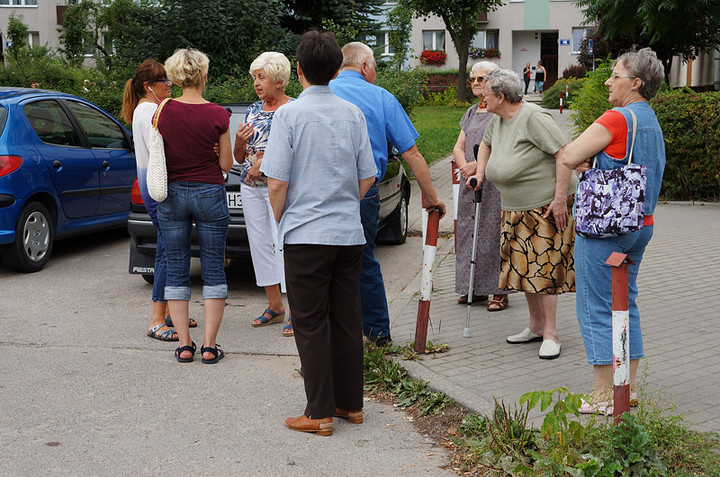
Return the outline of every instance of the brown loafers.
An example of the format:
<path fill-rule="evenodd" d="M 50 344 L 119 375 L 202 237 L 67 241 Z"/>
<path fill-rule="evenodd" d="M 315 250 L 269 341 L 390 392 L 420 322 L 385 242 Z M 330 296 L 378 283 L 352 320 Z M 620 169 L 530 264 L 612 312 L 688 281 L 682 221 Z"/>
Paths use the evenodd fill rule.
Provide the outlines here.
<path fill-rule="evenodd" d="M 355 424 L 359 424 L 363 423 L 363 409 L 356 411 L 351 411 L 339 408 L 336 408 L 335 413 L 335 417 L 338 417 L 346 419 L 351 423 Z"/>
<path fill-rule="evenodd" d="M 312 432 L 322 436 L 328 436 L 332 435 L 333 422 L 332 417 L 317 419 L 313 419 L 303 415 L 295 418 L 292 417 L 285 420 L 286 427 L 292 430 L 303 432 Z"/>

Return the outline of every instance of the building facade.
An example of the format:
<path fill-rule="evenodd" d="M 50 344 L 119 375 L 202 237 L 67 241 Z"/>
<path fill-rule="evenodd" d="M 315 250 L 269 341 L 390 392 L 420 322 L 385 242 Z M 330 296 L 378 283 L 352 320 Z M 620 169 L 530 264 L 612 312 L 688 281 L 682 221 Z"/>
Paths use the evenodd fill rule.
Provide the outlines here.
<path fill-rule="evenodd" d="M 547 71 L 546 87 L 552 85 L 562 74 L 567 67 L 577 64 L 582 40 L 593 27 L 584 23 L 584 17 L 573 0 L 509 0 L 502 7 L 479 18 L 480 31 L 473 40 L 471 50 L 495 48 L 500 52 L 500 58 L 469 58 L 468 68 L 478 61 L 484 59 L 497 63 L 500 67 L 512 69 L 520 75 L 526 63 L 530 63 L 534 69 L 540 59 Z M 432 16 L 413 20 L 410 42 L 411 56 L 409 63 L 411 67 L 420 66 L 429 71 L 458 69 L 459 65 L 457 52 L 441 18 Z M 713 87 L 720 90 L 720 55 L 717 51 L 711 54 L 703 54 L 689 65 L 683 63 L 679 57 L 674 59 L 670 75 L 671 86 Z M 446 50 L 447 61 L 443 66 L 422 65 L 419 58 L 423 50 Z"/>
<path fill-rule="evenodd" d="M 0 0 L 0 34 L 2 38 L 0 46 L 2 52 L 9 46 L 7 32 L 8 23 L 12 14 L 29 27 L 28 45 L 46 45 L 52 48 L 59 48 L 59 34 L 58 30 L 62 25 L 62 19 L 68 2 L 64 1 L 32 0 Z"/>

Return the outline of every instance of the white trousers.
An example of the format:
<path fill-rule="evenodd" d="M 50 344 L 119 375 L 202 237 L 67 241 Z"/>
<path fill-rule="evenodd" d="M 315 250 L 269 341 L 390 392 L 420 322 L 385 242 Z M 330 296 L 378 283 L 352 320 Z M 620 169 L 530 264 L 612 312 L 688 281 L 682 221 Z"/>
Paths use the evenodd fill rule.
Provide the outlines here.
<path fill-rule="evenodd" d="M 252 187 L 242 184 L 241 190 L 242 205 L 246 223 L 246 227 L 257 286 L 264 287 L 280 284 L 282 293 L 286 292 L 284 268 L 282 251 L 278 248 L 277 237 L 277 226 L 269 200 L 267 187 Z"/>

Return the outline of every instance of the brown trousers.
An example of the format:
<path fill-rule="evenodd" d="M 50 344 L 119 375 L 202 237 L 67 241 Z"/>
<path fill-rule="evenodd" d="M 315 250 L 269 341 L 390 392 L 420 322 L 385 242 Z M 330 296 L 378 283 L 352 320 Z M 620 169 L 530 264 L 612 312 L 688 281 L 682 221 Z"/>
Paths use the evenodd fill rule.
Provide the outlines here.
<path fill-rule="evenodd" d="M 339 246 L 303 244 L 293 245 L 286 244 L 284 250 L 286 281 L 289 304 L 291 309 L 295 339 L 301 362 L 307 400 L 305 415 L 314 419 L 332 417 L 336 407 L 355 411 L 363 408 L 363 355 L 361 309 L 359 285 L 363 246 Z"/>

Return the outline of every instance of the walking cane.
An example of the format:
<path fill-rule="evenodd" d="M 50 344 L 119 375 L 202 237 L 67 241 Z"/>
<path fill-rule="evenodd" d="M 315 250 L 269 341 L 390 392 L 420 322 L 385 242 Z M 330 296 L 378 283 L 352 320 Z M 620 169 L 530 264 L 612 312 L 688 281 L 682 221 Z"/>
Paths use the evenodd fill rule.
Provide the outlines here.
<path fill-rule="evenodd" d="M 476 254 L 477 233 L 479 222 L 479 217 L 482 194 L 482 187 L 475 191 L 474 199 L 475 207 L 475 216 L 473 234 L 472 255 L 471 253 L 470 271 L 469 286 L 467 298 L 467 305 L 466 326 L 463 332 L 463 337 L 467 338 L 470 337 L 470 320 L 472 301 L 474 293 L 474 278 Z M 474 188 L 477 186 L 477 179 L 473 177 L 470 180 L 470 186 Z M 476 145 L 474 149 L 476 158 L 477 157 L 478 145 Z"/>

